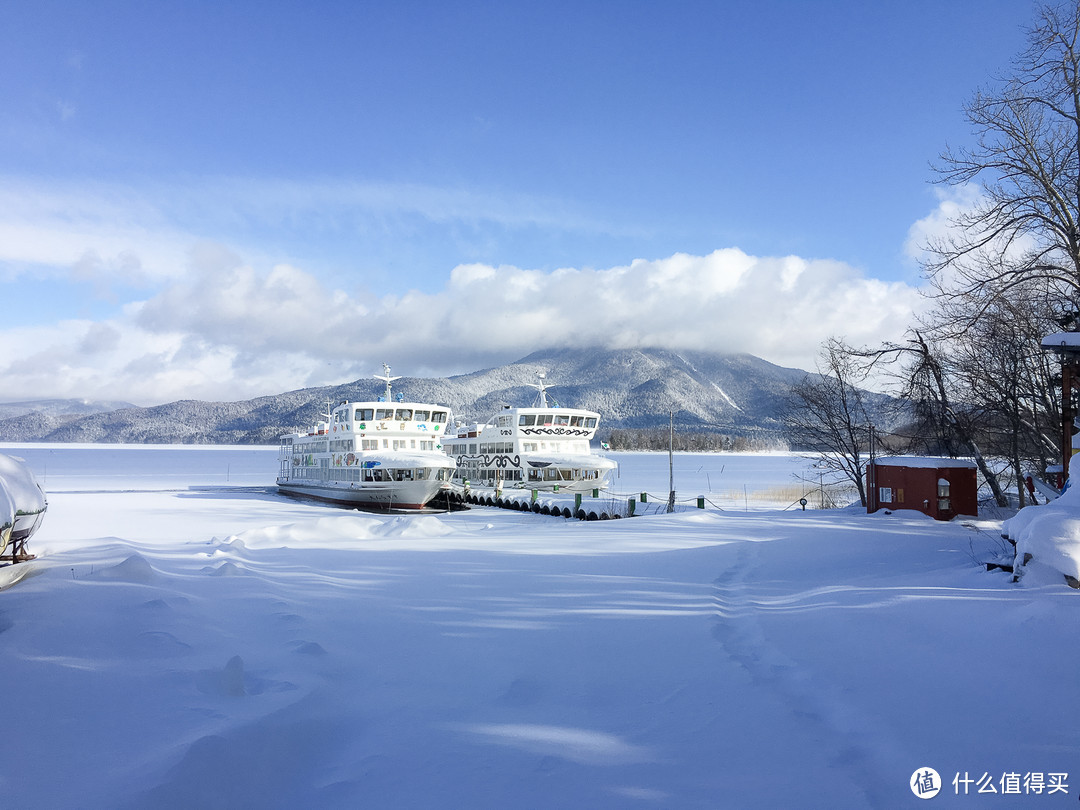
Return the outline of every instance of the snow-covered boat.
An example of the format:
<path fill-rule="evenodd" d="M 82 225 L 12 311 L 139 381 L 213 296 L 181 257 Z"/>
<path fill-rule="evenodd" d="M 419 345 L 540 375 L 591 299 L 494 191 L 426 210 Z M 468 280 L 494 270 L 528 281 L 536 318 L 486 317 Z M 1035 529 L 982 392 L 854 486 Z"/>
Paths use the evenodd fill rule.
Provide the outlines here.
<path fill-rule="evenodd" d="M 47 498 L 23 458 L 0 454 L 0 556 L 6 553 L 10 544 L 10 558 L 14 561 L 26 558 L 24 544 L 40 525 L 47 508 Z"/>
<path fill-rule="evenodd" d="M 277 486 L 284 492 L 342 504 L 392 509 L 420 509 L 430 502 L 451 480 L 455 465 L 443 451 L 443 438 L 451 415 L 447 407 L 423 403 L 392 401 L 390 382 L 400 378 L 389 376 L 390 368 L 384 364 L 384 375 L 374 375 L 386 383 L 386 395 L 373 402 L 343 402 L 324 414 L 324 420 L 307 432 L 293 433 L 281 437 Z"/>
<path fill-rule="evenodd" d="M 548 401 L 546 384 L 541 373 L 537 400 L 532 407 L 504 407 L 484 424 L 458 425 L 444 440 L 445 451 L 456 461 L 458 481 L 486 486 L 509 487 L 554 491 L 586 491 L 606 488 L 611 473 L 617 466 L 615 462 L 592 452 L 590 443 L 597 431 L 600 415 L 590 410 L 563 407 Z"/>

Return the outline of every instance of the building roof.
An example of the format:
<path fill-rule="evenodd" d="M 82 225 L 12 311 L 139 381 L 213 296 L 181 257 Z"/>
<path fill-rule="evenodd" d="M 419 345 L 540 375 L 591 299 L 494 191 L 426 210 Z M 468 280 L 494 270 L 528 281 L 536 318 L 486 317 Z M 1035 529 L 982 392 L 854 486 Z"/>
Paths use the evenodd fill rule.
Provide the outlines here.
<path fill-rule="evenodd" d="M 1044 337 L 1041 342 L 1041 348 L 1051 350 L 1063 354 L 1080 354 L 1080 332 L 1058 332 Z"/>
<path fill-rule="evenodd" d="M 873 462 L 878 466 L 935 469 L 975 469 L 976 465 L 972 460 L 938 457 L 896 456 L 876 457 Z"/>

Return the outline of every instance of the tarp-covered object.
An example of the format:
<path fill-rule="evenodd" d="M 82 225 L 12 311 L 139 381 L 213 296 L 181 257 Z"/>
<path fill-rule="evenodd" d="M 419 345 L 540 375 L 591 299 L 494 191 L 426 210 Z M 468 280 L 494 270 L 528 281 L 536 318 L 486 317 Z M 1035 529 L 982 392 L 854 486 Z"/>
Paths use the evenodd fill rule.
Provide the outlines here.
<path fill-rule="evenodd" d="M 8 542 L 21 543 L 30 537 L 39 526 L 47 507 L 47 497 L 23 459 L 17 457 L 0 454 L 0 553 L 4 552 Z"/>

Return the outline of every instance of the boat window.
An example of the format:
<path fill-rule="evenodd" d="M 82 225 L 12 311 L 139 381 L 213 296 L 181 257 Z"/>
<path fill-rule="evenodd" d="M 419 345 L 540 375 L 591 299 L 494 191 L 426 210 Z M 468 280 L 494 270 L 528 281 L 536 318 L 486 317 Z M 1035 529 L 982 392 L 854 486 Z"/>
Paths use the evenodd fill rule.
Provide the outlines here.
<path fill-rule="evenodd" d="M 498 427 L 511 427 L 512 423 L 510 415 L 498 415 Z"/>
<path fill-rule="evenodd" d="M 412 409 L 397 409 L 395 417 L 397 421 L 407 421 L 412 419 Z"/>
<path fill-rule="evenodd" d="M 519 426 L 534 426 L 536 418 L 535 415 L 519 415 Z"/>
<path fill-rule="evenodd" d="M 597 424 L 597 417 L 585 417 L 585 428 L 595 428 Z"/>
<path fill-rule="evenodd" d="M 373 409 L 367 408 L 358 408 L 355 412 L 355 419 L 358 421 L 369 421 L 373 419 Z"/>
<path fill-rule="evenodd" d="M 556 414 L 554 418 L 554 424 L 558 426 L 565 426 L 569 425 L 569 416 L 564 414 Z"/>
<path fill-rule="evenodd" d="M 429 420 L 430 412 L 426 410 L 415 410 L 413 414 L 413 418 L 417 421 L 425 422 Z"/>
<path fill-rule="evenodd" d="M 478 445 L 474 443 L 470 443 L 469 446 L 469 453 L 474 454 L 478 453 Z"/>
<path fill-rule="evenodd" d="M 378 449 L 378 439 L 362 439 L 362 450 L 374 450 Z"/>
<path fill-rule="evenodd" d="M 431 415 L 431 421 L 438 423 L 446 423 L 446 412 L 440 411 L 433 411 Z"/>
<path fill-rule="evenodd" d="M 583 417 L 579 415 L 574 415 L 576 416 L 571 416 L 570 423 L 571 427 L 581 427 L 583 422 Z"/>
<path fill-rule="evenodd" d="M 537 425 L 547 426 L 551 426 L 553 423 L 553 416 L 550 414 L 543 414 L 537 416 Z"/>
<path fill-rule="evenodd" d="M 537 452 L 537 443 L 533 442 L 527 442 L 522 444 L 522 448 L 523 452 Z"/>
<path fill-rule="evenodd" d="M 375 415 L 375 420 L 389 420 L 393 418 L 393 409 L 380 408 L 376 410 Z"/>

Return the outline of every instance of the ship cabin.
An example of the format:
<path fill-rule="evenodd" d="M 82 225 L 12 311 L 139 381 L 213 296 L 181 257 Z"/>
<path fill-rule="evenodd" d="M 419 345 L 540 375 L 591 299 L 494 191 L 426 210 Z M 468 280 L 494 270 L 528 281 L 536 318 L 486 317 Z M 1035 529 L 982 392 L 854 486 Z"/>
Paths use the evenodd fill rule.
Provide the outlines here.
<path fill-rule="evenodd" d="M 482 485 L 494 485 L 496 481 L 515 486 L 549 489 L 559 486 L 566 488 L 591 488 L 602 486 L 605 475 L 615 463 L 591 454 L 590 443 L 598 426 L 599 414 L 585 410 L 561 408 L 549 406 L 505 409 L 483 425 L 459 426 L 456 435 L 448 436 L 445 442 L 446 452 L 457 461 L 458 476 Z"/>
<path fill-rule="evenodd" d="M 280 461 L 283 478 L 303 477 L 296 468 L 327 467 L 371 467 L 363 463 L 364 455 L 389 452 L 422 453 L 439 452 L 449 419 L 449 409 L 434 407 L 429 404 L 384 401 L 354 403 L 346 401 L 334 408 L 325 421 L 319 423 L 309 432 L 286 435 L 281 438 Z M 371 475 L 393 474 L 389 471 L 372 470 Z M 414 473 L 410 471 L 408 475 L 411 480 Z"/>

